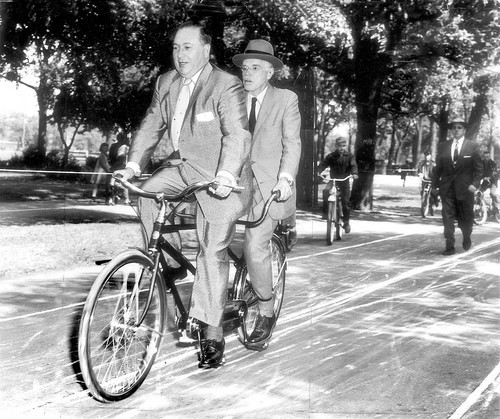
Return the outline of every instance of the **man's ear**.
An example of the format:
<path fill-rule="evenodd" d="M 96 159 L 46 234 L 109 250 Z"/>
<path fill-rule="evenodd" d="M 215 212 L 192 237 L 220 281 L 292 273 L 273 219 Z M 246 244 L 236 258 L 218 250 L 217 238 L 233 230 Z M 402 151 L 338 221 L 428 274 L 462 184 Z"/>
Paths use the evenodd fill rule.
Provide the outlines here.
<path fill-rule="evenodd" d="M 204 54 L 205 58 L 209 59 L 210 57 L 211 46 L 210 44 L 206 44 L 205 46 L 204 44 Z"/>
<path fill-rule="evenodd" d="M 267 80 L 270 80 L 274 74 L 275 72 L 274 68 L 273 67 L 269 68 L 269 69 L 267 73 Z"/>

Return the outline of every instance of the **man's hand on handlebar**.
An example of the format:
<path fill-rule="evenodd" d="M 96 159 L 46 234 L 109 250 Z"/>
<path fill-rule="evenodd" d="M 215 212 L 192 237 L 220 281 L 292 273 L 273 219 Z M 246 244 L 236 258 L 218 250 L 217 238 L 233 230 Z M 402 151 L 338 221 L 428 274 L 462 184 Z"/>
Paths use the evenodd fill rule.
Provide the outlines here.
<path fill-rule="evenodd" d="M 214 188 L 215 187 L 209 187 L 209 191 L 215 195 L 224 198 L 228 196 L 236 185 L 232 180 L 225 176 L 219 175 L 212 181 L 218 185 Z"/>
<path fill-rule="evenodd" d="M 124 169 L 118 170 L 113 173 L 113 176 L 117 177 L 121 177 L 124 181 L 127 181 L 135 176 L 135 172 L 130 168 L 126 168 Z"/>
<path fill-rule="evenodd" d="M 291 197 L 292 193 L 292 189 L 289 182 L 284 178 L 280 178 L 276 185 L 275 186 L 272 190 L 272 192 L 279 191 L 279 195 L 278 196 L 277 201 L 285 201 Z"/>

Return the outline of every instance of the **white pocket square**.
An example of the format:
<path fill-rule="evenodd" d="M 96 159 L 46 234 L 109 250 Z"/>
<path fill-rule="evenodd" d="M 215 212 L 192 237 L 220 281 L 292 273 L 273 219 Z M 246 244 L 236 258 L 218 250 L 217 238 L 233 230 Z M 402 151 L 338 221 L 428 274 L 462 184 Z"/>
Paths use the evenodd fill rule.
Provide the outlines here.
<path fill-rule="evenodd" d="M 207 112 L 201 113 L 196 115 L 196 121 L 199 122 L 205 122 L 212 121 L 214 118 L 214 116 L 212 112 L 210 111 L 211 112 Z"/>
<path fill-rule="evenodd" d="M 471 158 L 471 156 L 469 155 L 465 156 L 463 156 L 464 160 L 466 158 Z"/>

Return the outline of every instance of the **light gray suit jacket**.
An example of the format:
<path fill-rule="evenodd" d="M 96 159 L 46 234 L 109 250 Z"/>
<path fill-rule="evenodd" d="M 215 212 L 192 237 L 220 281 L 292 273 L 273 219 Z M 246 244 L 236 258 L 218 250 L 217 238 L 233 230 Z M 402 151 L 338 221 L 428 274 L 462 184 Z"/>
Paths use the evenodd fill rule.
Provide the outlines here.
<path fill-rule="evenodd" d="M 251 135 L 248 129 L 247 114 L 244 103 L 244 92 L 241 81 L 236 77 L 208 63 L 202 71 L 194 88 L 181 130 L 179 141 L 179 150 L 187 176 L 186 183 L 192 183 L 204 180 L 212 180 L 222 170 L 230 172 L 245 189 L 241 192 L 233 192 L 226 198 L 219 198 L 205 191 L 197 192 L 197 198 L 204 215 L 209 222 L 214 223 L 233 221 L 245 214 L 250 206 L 252 184 L 249 158 L 251 147 Z M 129 162 L 134 162 L 144 169 L 161 140 L 165 142 L 168 155 L 174 151 L 170 131 L 175 105 L 181 89 L 182 77 L 174 70 L 158 76 L 152 102 L 130 147 Z"/>
<path fill-rule="evenodd" d="M 251 163 L 252 170 L 263 198 L 265 200 L 269 197 L 281 173 L 286 172 L 295 178 L 297 174 L 301 152 L 301 142 L 300 138 L 301 118 L 298 106 L 298 99 L 295 93 L 286 89 L 279 89 L 270 85 L 265 95 L 257 118 L 252 141 Z M 270 206 L 269 215 L 276 220 L 283 219 L 293 214 L 296 208 L 296 193 L 294 185 L 292 195 L 287 201 L 276 203 Z"/>

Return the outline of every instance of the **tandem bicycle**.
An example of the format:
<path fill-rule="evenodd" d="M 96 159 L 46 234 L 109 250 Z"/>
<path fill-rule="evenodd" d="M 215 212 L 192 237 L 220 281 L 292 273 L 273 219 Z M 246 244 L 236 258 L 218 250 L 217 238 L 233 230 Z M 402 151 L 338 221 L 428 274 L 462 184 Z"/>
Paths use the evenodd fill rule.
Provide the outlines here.
<path fill-rule="evenodd" d="M 183 253 L 177 250 L 162 234 L 196 229 L 193 215 L 179 213 L 185 203 L 193 200 L 195 192 L 205 188 L 218 186 L 213 182 L 200 182 L 190 185 L 177 195 L 147 192 L 128 182 L 115 177 L 117 182 L 142 197 L 156 200 L 161 205 L 149 242 L 148 250 L 133 248 L 122 252 L 107 263 L 94 282 L 85 303 L 80 323 L 78 349 L 79 361 L 84 382 L 94 398 L 102 402 L 119 401 L 132 395 L 144 382 L 154 363 L 167 332 L 167 291 L 171 294 L 175 308 L 174 324 L 180 335 L 180 341 L 197 342 L 201 345 L 201 323 L 190 317 L 173 278 L 168 275 L 168 266 L 163 251 L 194 275 L 196 269 Z M 251 279 L 248 274 L 244 256 L 238 256 L 233 250 L 228 249 L 229 256 L 236 270 L 232 285 L 228 288 L 227 301 L 224 316 L 224 331 L 237 330 L 240 342 L 248 349 L 259 351 L 267 348 L 270 338 L 256 344 L 247 341 L 253 330 L 258 313 L 258 298 L 253 289 Z M 278 320 L 283 300 L 287 263 L 286 250 L 288 246 L 287 226 L 280 222 L 275 230 L 270 244 L 272 249 L 274 314 Z M 268 199 L 258 220 L 252 221 L 237 221 L 241 225 L 254 227 L 263 221 L 271 204 L 278 196 L 278 191 Z M 176 217 L 192 218 L 192 222 L 168 224 L 180 219 Z"/>

